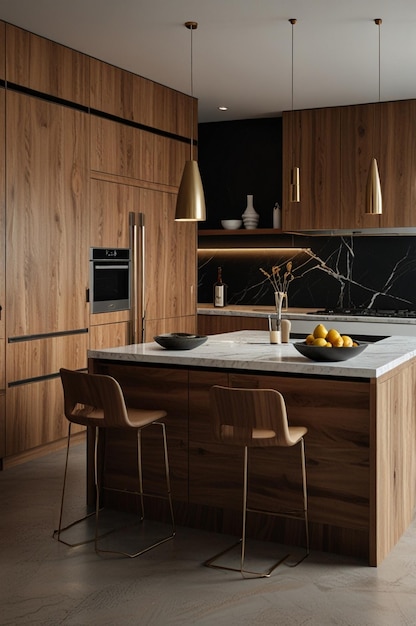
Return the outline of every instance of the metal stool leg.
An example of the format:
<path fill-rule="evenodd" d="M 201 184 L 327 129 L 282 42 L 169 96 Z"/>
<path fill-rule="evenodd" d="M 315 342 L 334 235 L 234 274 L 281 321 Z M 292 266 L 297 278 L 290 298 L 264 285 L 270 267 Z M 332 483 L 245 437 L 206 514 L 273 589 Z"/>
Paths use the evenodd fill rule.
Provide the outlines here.
<path fill-rule="evenodd" d="M 164 422 L 154 422 L 150 425 L 156 426 L 160 426 L 162 430 L 163 447 L 165 467 L 166 487 L 172 526 L 172 530 L 170 534 L 138 551 L 134 553 L 129 553 L 124 551 L 108 550 L 99 548 L 97 540 L 95 545 L 97 554 L 106 553 L 119 554 L 131 558 L 135 558 L 164 543 L 172 539 L 176 535 L 170 484 L 170 472 L 167 445 L 166 428 Z M 142 453 L 142 449 L 141 430 L 137 431 L 137 458 L 138 480 L 139 491 L 135 492 L 124 492 L 127 493 L 135 493 L 135 495 L 140 497 L 141 505 L 141 516 L 140 521 L 144 521 L 144 495 L 148 495 L 151 497 L 164 498 L 164 496 L 153 494 L 145 494 L 143 488 Z M 99 495 L 96 502 L 97 518 L 97 527 L 98 529 L 98 517 Z M 97 486 L 97 494 L 99 490 Z"/>
<path fill-rule="evenodd" d="M 77 547 L 94 541 L 94 538 L 76 543 L 70 543 L 61 538 L 61 534 L 76 525 L 94 515 L 95 511 L 92 512 L 72 522 L 64 527 L 62 527 L 63 514 L 66 488 L 66 484 L 68 472 L 69 455 L 71 435 L 71 421 L 68 424 L 68 430 L 65 465 L 62 492 L 61 497 L 61 502 L 58 529 L 53 531 L 53 538 L 57 539 L 60 542 L 70 547 Z"/>
<path fill-rule="evenodd" d="M 306 471 L 305 448 L 304 439 L 300 439 L 301 453 L 302 482 L 303 504 L 303 518 L 305 522 L 306 551 L 304 556 L 294 564 L 287 564 L 286 559 L 291 555 L 288 554 L 281 558 L 268 569 L 262 572 L 247 570 L 244 567 L 246 548 L 246 525 L 247 511 L 272 515 L 277 517 L 282 514 L 252 509 L 247 507 L 248 482 L 248 447 L 244 448 L 243 494 L 242 534 L 241 539 L 229 547 L 204 562 L 203 565 L 214 568 L 240 572 L 243 577 L 251 576 L 249 577 L 269 577 L 274 570 L 282 563 L 290 567 L 294 567 L 301 563 L 309 554 L 309 535 L 307 505 L 307 492 Z M 235 568 L 216 564 L 215 562 L 221 557 L 232 550 L 241 544 L 240 568 Z M 285 517 L 295 517 L 289 515 Z"/>

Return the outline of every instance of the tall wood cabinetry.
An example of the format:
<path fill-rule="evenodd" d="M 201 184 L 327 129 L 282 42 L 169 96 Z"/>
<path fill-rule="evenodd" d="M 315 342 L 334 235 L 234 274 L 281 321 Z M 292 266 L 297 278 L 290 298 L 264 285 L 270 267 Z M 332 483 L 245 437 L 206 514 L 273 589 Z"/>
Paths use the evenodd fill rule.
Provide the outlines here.
<path fill-rule="evenodd" d="M 5 155 L 4 151 L 5 139 L 5 127 L 4 123 L 0 122 L 0 161 L 0 459 L 4 457 L 6 446 L 5 441 L 6 437 L 5 424 L 6 420 L 5 413 L 5 311 Z M 4 89 L 0 88 L 0 120 L 4 121 L 5 101 L 5 93 Z M 2 66 L 0 57 L 0 65 L 4 70 L 4 64 Z M 1 31 L 1 22 L 0 24 L 0 33 Z"/>
<path fill-rule="evenodd" d="M 289 231 L 341 229 L 390 228 L 416 227 L 416 213 L 415 196 L 416 100 L 409 100 L 290 112 L 283 115 L 283 193 L 284 197 L 283 216 L 283 229 Z M 365 210 L 366 184 L 371 157 L 376 157 L 379 168 L 383 201 L 383 215 L 366 215 Z M 293 165 L 300 167 L 301 203 L 290 203 L 290 171 Z"/>
<path fill-rule="evenodd" d="M 196 225 L 174 222 L 174 208 L 181 172 L 189 150 L 191 107 L 197 106 L 193 99 L 0 21 L 0 62 L 0 79 L 5 82 L 0 91 L 0 297 L 0 457 L 11 461 L 26 451 L 31 451 L 63 438 L 66 432 L 59 368 L 86 369 L 88 348 L 125 344 L 130 340 L 129 312 L 91 315 L 87 295 L 89 284 L 89 250 L 91 246 L 129 247 L 129 212 L 143 212 L 146 226 L 145 305 L 142 314 L 147 321 L 145 339 L 151 339 L 154 334 L 176 330 L 196 332 Z"/>
<path fill-rule="evenodd" d="M 102 106 L 108 114 L 121 119 L 108 119 L 95 115 L 91 115 L 91 241 L 93 246 L 129 246 L 129 212 L 141 213 L 144 217 L 144 249 L 140 262 L 144 264 L 144 284 L 137 284 L 138 291 L 144 290 L 142 309 L 138 311 L 139 322 L 143 327 L 143 340 L 152 340 L 154 335 L 172 331 L 196 332 L 196 224 L 175 222 L 174 217 L 177 190 L 185 160 L 189 158 L 189 145 L 181 137 L 190 137 L 190 107 L 196 106 L 193 99 L 150 82 L 142 78 L 95 60 L 91 60 L 91 106 L 93 111 Z M 111 324 L 123 325 L 128 334 L 128 322 L 120 320 L 120 315 L 114 317 L 114 322 L 107 314 L 107 324 L 102 315 L 91 315 L 92 338 L 98 333 L 101 339 L 108 332 L 111 337 L 114 328 Z M 148 125 L 155 127 L 162 132 L 153 132 Z M 123 101 L 125 92 L 129 96 Z M 189 115 L 183 116 L 184 109 Z M 126 120 L 134 122 L 127 125 Z"/>

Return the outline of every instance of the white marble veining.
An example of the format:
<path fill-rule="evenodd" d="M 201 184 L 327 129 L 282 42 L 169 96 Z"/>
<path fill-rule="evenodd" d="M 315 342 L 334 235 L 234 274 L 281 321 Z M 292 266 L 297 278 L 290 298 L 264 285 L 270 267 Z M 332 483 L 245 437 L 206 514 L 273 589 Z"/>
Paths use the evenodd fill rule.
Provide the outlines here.
<path fill-rule="evenodd" d="M 416 357 L 416 338 L 404 336 L 392 336 L 367 346 L 365 351 L 348 361 L 340 362 L 316 363 L 299 354 L 293 346 L 293 340 L 288 344 L 273 345 L 269 343 L 269 333 L 265 331 L 239 331 L 209 336 L 206 343 L 192 350 L 180 351 L 166 350 L 154 342 L 97 350 L 91 350 L 87 353 L 90 358 L 178 366 L 244 370 L 275 373 L 285 373 L 302 375 L 367 378 L 377 378 L 406 362 Z"/>

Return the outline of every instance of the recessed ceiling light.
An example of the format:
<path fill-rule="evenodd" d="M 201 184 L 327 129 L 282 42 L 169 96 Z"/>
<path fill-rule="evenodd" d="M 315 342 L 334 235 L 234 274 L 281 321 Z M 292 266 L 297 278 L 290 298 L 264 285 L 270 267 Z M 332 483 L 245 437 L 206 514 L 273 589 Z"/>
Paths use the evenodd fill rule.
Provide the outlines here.
<path fill-rule="evenodd" d="M 228 107 L 224 106 L 218 106 L 218 110 L 223 111 L 227 111 L 228 109 Z"/>

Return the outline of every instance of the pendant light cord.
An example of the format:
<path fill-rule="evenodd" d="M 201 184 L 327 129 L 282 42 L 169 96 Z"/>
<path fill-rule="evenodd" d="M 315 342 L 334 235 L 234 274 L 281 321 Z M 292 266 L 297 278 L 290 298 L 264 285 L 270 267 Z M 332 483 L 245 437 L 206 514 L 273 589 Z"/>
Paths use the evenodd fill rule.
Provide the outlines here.
<path fill-rule="evenodd" d="M 197 29 L 199 23 L 195 22 L 186 22 L 185 25 L 191 32 L 190 43 L 190 88 L 192 101 L 191 102 L 191 132 L 190 155 L 190 160 L 193 161 L 194 129 L 194 113 L 193 90 L 193 30 Z"/>
<path fill-rule="evenodd" d="M 381 101 L 381 29 L 380 27 L 382 23 L 382 19 L 380 18 L 376 18 L 375 22 L 378 27 L 378 97 L 380 103 Z"/>
<path fill-rule="evenodd" d="M 294 114 L 293 116 L 294 110 L 294 26 L 297 21 L 294 17 L 288 20 L 291 24 L 292 31 L 291 46 L 291 61 L 292 59 L 291 68 L 291 99 L 292 121 L 291 125 L 292 127 L 292 169 L 294 166 L 294 157 L 295 153 L 294 138 L 295 133 L 294 132 Z"/>

